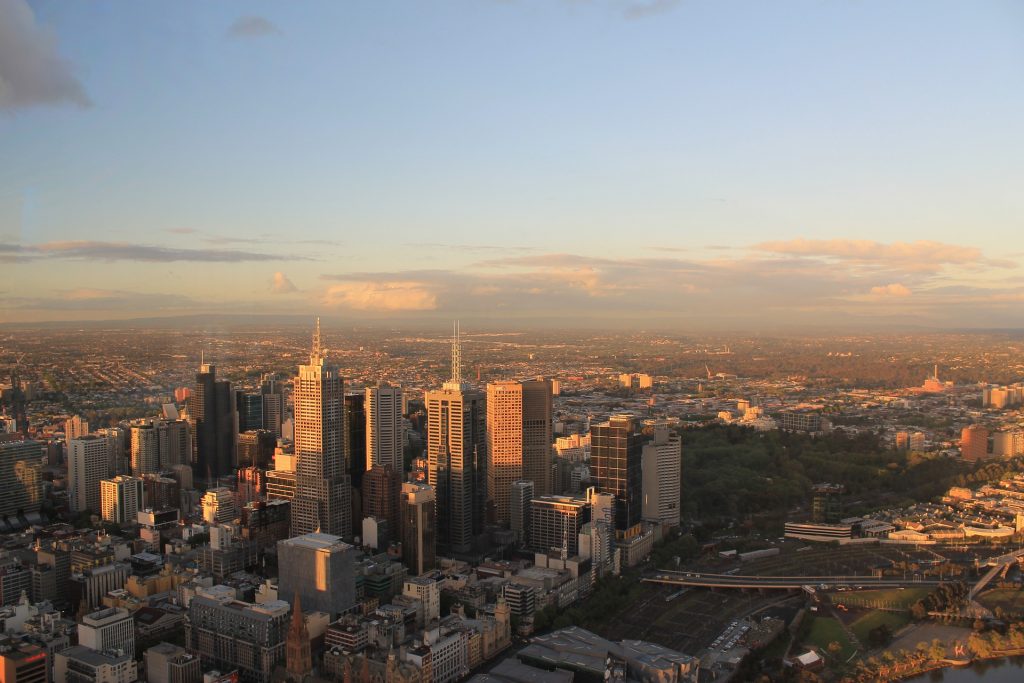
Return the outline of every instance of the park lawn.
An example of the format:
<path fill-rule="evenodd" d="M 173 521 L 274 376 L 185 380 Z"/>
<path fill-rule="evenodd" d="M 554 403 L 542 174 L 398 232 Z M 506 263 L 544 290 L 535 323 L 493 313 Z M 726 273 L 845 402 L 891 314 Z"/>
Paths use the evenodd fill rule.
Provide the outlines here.
<path fill-rule="evenodd" d="M 862 616 L 852 623 L 850 628 L 864 646 L 868 646 L 870 631 L 884 624 L 888 626 L 891 633 L 895 633 L 910 622 L 910 615 L 906 612 L 890 612 L 875 610 Z"/>
<path fill-rule="evenodd" d="M 836 618 L 815 616 L 808 632 L 803 641 L 804 645 L 815 645 L 825 657 L 829 657 L 828 646 L 833 641 L 838 642 L 842 647 L 842 651 L 839 656 L 840 661 L 844 662 L 855 652 L 855 648 L 849 640 L 843 628 Z"/>
<path fill-rule="evenodd" d="M 883 604 L 887 607 L 902 609 L 908 609 L 919 600 L 923 599 L 935 589 L 924 587 L 914 587 L 914 588 L 851 591 L 832 594 L 831 599 L 834 604 L 847 603 L 852 606 L 854 605 L 870 607 L 870 603 Z"/>
<path fill-rule="evenodd" d="M 985 592 L 978 596 L 978 602 L 989 609 L 994 611 L 998 606 L 1008 615 L 1016 615 L 1024 613 L 1024 591 L 1014 588 L 996 588 Z"/>

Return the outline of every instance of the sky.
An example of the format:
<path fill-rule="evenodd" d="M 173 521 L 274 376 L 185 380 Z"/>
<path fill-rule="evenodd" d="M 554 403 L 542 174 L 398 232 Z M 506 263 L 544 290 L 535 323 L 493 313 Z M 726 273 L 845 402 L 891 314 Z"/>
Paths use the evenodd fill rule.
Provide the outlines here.
<path fill-rule="evenodd" d="M 426 322 L 461 318 L 466 325 L 587 325 L 687 330 L 985 328 L 1024 327 L 1024 8 L 1018 1 L 479 0 L 338 2 L 88 2 L 0 0 L 0 322 L 107 320 L 205 314 L 318 314 L 356 322 Z"/>

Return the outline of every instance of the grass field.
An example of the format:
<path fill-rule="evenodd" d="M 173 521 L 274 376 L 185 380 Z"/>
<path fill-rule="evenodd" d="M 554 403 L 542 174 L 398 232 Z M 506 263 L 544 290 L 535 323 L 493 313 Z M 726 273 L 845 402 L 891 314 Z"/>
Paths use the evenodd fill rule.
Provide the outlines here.
<path fill-rule="evenodd" d="M 1017 615 L 1024 614 L 1024 591 L 1011 588 L 996 588 L 985 592 L 978 597 L 978 602 L 989 609 L 994 610 L 998 607 L 1002 609 L 1007 615 Z"/>
<path fill-rule="evenodd" d="M 927 587 L 917 587 L 917 588 L 874 590 L 851 591 L 832 594 L 831 599 L 834 604 L 846 604 L 850 606 L 857 606 L 896 609 L 908 609 L 915 603 L 929 594 L 934 589 Z"/>
<path fill-rule="evenodd" d="M 851 629 L 865 647 L 869 647 L 869 631 L 882 625 L 887 625 L 893 634 L 910 622 L 910 615 L 906 612 L 894 612 L 872 611 L 859 618 L 850 625 Z"/>
<path fill-rule="evenodd" d="M 839 656 L 840 660 L 844 662 L 856 651 L 839 622 L 835 619 L 830 617 L 819 617 L 814 617 L 809 630 L 803 641 L 805 645 L 815 645 L 828 657 L 828 645 L 834 641 L 839 643 L 842 647 L 842 651 Z"/>

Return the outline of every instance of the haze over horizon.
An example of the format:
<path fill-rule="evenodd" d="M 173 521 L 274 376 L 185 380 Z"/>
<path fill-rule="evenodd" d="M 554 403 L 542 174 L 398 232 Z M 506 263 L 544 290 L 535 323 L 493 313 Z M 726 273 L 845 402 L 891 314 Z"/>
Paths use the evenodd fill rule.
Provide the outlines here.
<path fill-rule="evenodd" d="M 75 3 L 0 1 L 0 322 L 85 321 L 211 314 L 316 315 L 401 324 L 450 320 L 536 323 L 630 321 L 646 329 L 909 328 L 1024 328 L 1024 39 L 1024 6 L 1014 2 L 794 3 L 722 3 L 663 0 L 464 0 L 448 3 Z"/>

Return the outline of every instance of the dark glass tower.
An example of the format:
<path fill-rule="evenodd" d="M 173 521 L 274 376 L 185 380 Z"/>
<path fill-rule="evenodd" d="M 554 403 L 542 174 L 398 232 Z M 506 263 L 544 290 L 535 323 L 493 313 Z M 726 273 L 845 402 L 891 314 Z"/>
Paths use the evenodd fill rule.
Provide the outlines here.
<path fill-rule="evenodd" d="M 367 468 L 365 393 L 348 394 L 344 397 L 346 461 L 352 481 L 352 486 L 357 489 L 361 489 L 362 485 L 363 475 Z"/>
<path fill-rule="evenodd" d="M 236 428 L 237 417 L 236 408 L 229 381 L 216 379 L 215 365 L 203 363 L 196 377 L 196 386 L 188 401 L 189 418 L 192 423 L 194 437 L 193 470 L 195 479 L 211 483 L 220 477 L 232 474 L 235 464 Z"/>
<path fill-rule="evenodd" d="M 255 394 L 238 391 L 236 395 L 236 403 L 238 415 L 238 429 L 240 433 L 252 430 L 260 429 L 264 429 L 263 402 L 263 395 L 258 393 Z"/>
<path fill-rule="evenodd" d="M 615 416 L 605 423 L 593 425 L 591 429 L 591 468 L 599 491 L 616 495 L 615 528 L 623 532 L 641 522 L 642 508 L 642 446 L 641 435 L 637 433 L 631 416 Z"/>

